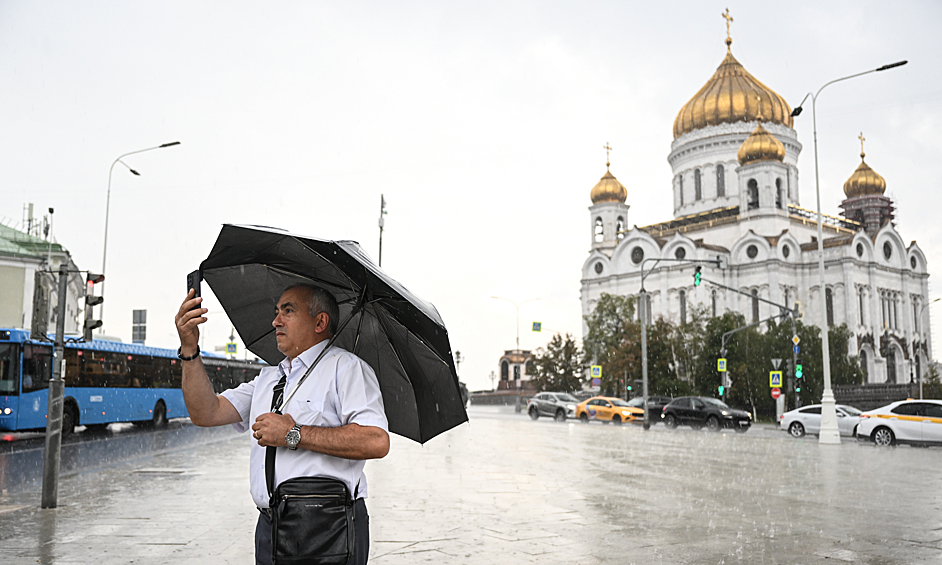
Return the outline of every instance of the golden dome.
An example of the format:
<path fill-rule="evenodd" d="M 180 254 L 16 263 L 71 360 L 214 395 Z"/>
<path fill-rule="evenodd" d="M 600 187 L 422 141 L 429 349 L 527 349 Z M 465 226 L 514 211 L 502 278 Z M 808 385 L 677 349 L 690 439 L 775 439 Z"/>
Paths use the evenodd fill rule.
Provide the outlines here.
<path fill-rule="evenodd" d="M 886 187 L 886 183 L 885 179 L 870 168 L 864 161 L 865 153 L 860 154 L 862 162 L 844 184 L 843 189 L 848 198 L 865 195 L 880 195 L 884 194 Z"/>
<path fill-rule="evenodd" d="M 606 173 L 594 187 L 591 191 L 590 196 L 592 203 L 596 204 L 604 202 L 615 202 L 624 203 L 627 198 L 627 189 L 607 169 Z"/>
<path fill-rule="evenodd" d="M 675 139 L 686 133 L 711 125 L 730 123 L 755 121 L 760 112 L 764 113 L 767 121 L 792 127 L 791 109 L 782 97 L 753 77 L 732 55 L 729 49 L 727 55 L 712 77 L 691 99 L 679 112 L 674 122 L 673 131 Z M 732 42 L 728 38 L 727 46 Z"/>
<path fill-rule="evenodd" d="M 775 161 L 782 162 L 785 156 L 785 151 L 784 146 L 775 136 L 770 133 L 759 123 L 753 132 L 743 143 L 738 150 L 737 157 L 740 164 L 745 165 L 762 161 Z"/>

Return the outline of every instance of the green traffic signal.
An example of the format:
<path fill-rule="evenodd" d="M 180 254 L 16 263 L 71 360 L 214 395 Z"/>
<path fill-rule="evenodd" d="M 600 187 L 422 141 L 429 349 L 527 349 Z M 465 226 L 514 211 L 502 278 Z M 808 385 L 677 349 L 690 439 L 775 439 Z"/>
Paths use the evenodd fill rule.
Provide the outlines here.
<path fill-rule="evenodd" d="M 802 378 L 803 374 L 803 367 L 801 363 L 800 362 L 796 364 L 795 373 L 795 377 L 798 379 Z"/>
<path fill-rule="evenodd" d="M 698 287 L 701 283 L 701 266 L 697 266 L 694 275 L 694 285 Z M 721 393 L 722 395 L 722 390 Z"/>
<path fill-rule="evenodd" d="M 718 392 L 721 397 L 724 394 L 725 388 L 723 385 L 719 385 L 718 388 Z"/>

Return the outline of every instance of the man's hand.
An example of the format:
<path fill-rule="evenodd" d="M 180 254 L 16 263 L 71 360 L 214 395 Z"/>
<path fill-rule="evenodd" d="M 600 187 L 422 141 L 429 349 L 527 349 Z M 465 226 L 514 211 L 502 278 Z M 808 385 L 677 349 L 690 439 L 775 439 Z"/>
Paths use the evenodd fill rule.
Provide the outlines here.
<path fill-rule="evenodd" d="M 181 343 L 181 350 L 184 356 L 190 356 L 196 353 L 199 342 L 199 332 L 198 325 L 206 322 L 208 319 L 202 316 L 208 312 L 207 308 L 196 307 L 202 303 L 202 297 L 194 298 L 195 290 L 190 289 L 185 300 L 182 304 L 175 317 L 175 323 Z"/>
<path fill-rule="evenodd" d="M 289 414 L 280 415 L 272 412 L 261 414 L 252 426 L 253 436 L 257 441 L 260 446 L 266 446 L 283 447 L 287 446 L 286 438 L 287 434 L 296 423 Z"/>

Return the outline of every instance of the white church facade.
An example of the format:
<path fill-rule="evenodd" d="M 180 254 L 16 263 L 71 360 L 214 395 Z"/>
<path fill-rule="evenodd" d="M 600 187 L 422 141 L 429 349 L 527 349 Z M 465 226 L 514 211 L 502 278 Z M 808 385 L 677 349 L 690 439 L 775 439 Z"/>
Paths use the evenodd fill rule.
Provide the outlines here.
<path fill-rule="evenodd" d="M 637 296 L 641 287 L 641 266 L 645 265 L 645 288 L 650 297 L 653 318 L 661 317 L 675 324 L 686 322 L 693 305 L 703 305 L 715 316 L 727 310 L 741 312 L 749 323 L 776 315 L 778 309 L 755 298 L 791 305 L 799 302 L 805 324 L 818 325 L 824 316 L 830 325 L 846 324 L 853 335 L 846 345 L 848 355 L 859 355 L 866 383 L 905 383 L 922 378 L 932 358 L 928 311 L 928 274 L 925 256 L 915 241 L 907 244 L 893 222 L 893 204 L 884 194 L 887 182 L 862 161 L 845 183 L 841 215 L 824 217 L 825 289 L 819 287 L 816 213 L 799 206 L 797 161 L 801 149 L 786 100 L 748 73 L 729 51 L 710 81 L 677 113 L 669 160 L 673 173 L 672 187 L 674 219 L 653 225 L 629 228 L 628 190 L 608 171 L 591 191 L 590 222 L 591 250 L 582 270 L 581 297 L 583 316 L 590 315 L 602 293 Z M 644 261 L 653 258 L 721 260 L 724 268 L 703 264 L 703 277 L 746 294 L 733 293 L 710 285 L 693 286 L 694 263 Z M 826 294 L 827 311 L 820 311 L 820 292 Z"/>

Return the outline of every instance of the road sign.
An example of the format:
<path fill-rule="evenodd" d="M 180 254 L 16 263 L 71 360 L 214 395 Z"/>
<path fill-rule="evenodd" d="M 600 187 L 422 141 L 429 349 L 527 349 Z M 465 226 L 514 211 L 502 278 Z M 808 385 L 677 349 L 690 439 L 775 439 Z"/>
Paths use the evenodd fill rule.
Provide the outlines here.
<path fill-rule="evenodd" d="M 717 361 L 717 371 L 720 372 L 726 372 L 727 359 L 725 358 L 718 358 Z"/>
<path fill-rule="evenodd" d="M 800 351 L 800 349 L 798 345 L 795 345 L 793 348 L 793 352 L 796 354 L 798 354 Z"/>
<path fill-rule="evenodd" d="M 781 364 L 782 360 L 783 359 L 777 358 L 773 358 L 771 360 L 774 369 L 778 370 Z"/>
<path fill-rule="evenodd" d="M 541 332 L 542 325 L 541 322 L 533 322 L 532 325 L 532 331 L 535 332 Z"/>
<path fill-rule="evenodd" d="M 781 394 L 781 389 L 779 388 L 772 388 L 771 391 L 771 397 L 774 399 L 778 399 Z"/>
<path fill-rule="evenodd" d="M 590 368 L 590 376 L 593 378 L 601 378 L 602 374 L 602 366 L 598 365 L 592 365 Z"/>
<path fill-rule="evenodd" d="M 769 375 L 770 379 L 770 387 L 782 387 L 782 371 L 770 371 Z"/>
<path fill-rule="evenodd" d="M 794 335 L 792 339 L 794 345 L 796 346 L 799 344 L 800 340 L 799 336 L 798 335 Z"/>
<path fill-rule="evenodd" d="M 229 354 L 237 354 L 237 343 L 233 342 L 229 342 L 226 346 L 226 353 Z"/>

